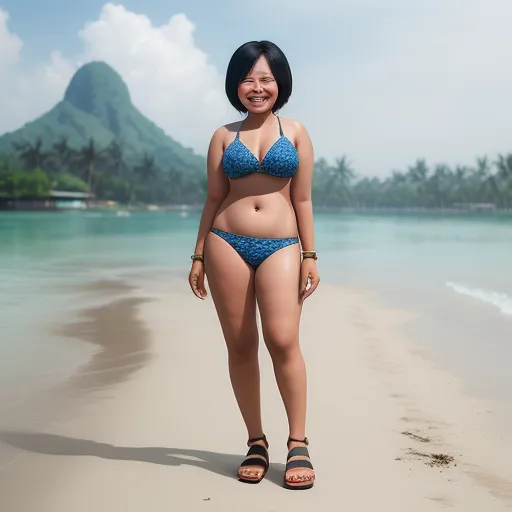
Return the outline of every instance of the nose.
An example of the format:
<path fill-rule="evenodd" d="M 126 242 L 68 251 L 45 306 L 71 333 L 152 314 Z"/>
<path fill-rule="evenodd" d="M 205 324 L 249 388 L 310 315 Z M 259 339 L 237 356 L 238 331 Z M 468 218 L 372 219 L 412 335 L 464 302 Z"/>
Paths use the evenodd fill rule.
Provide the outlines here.
<path fill-rule="evenodd" d="M 255 80 L 253 84 L 253 90 L 256 91 L 262 91 L 262 88 L 261 83 L 257 80 Z"/>

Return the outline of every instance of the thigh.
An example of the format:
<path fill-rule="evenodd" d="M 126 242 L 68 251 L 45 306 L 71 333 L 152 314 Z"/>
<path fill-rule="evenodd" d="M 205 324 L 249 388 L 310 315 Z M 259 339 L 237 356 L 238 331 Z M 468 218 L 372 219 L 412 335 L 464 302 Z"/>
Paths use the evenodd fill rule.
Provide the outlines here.
<path fill-rule="evenodd" d="M 264 261 L 259 267 L 255 276 L 255 287 L 258 306 L 260 313 L 263 333 L 267 344 L 271 350 L 273 345 L 280 345 L 275 348 L 287 348 L 283 345 L 297 342 L 298 338 L 299 325 L 302 308 L 300 301 L 300 244 L 293 244 L 277 251 Z"/>
<path fill-rule="evenodd" d="M 229 348 L 234 345 L 250 336 L 257 335 L 256 316 L 256 303 L 254 285 L 254 271 L 227 242 L 215 234 L 210 232 L 205 241 L 204 255 L 205 261 L 205 271 L 211 296 L 217 312 L 223 333 Z"/>

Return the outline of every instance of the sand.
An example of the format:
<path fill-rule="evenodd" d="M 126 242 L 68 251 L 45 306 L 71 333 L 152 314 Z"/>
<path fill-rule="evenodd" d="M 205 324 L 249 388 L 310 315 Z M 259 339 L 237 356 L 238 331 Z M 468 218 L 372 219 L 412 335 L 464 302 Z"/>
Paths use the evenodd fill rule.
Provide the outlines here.
<path fill-rule="evenodd" d="M 404 332 L 413 332 L 415 318 L 411 313 L 385 308 L 368 291 L 322 284 L 305 305 L 301 329 L 301 343 L 306 360 L 309 384 L 307 433 L 318 480 L 313 489 L 301 492 L 285 490 L 282 485 L 286 451 L 287 421 L 264 344 L 260 345 L 264 426 L 270 445 L 271 467 L 264 482 L 251 486 L 237 481 L 236 470 L 246 451 L 246 433 L 229 383 L 225 348 L 211 298 L 203 302 L 192 296 L 185 279 L 164 281 L 141 288 L 115 288 L 128 295 L 114 298 L 110 305 L 86 311 L 58 332 L 97 345 L 97 352 L 79 374 L 54 393 L 62 393 L 61 405 L 44 425 L 4 418 L 0 423 L 0 445 L 14 453 L 13 462 L 0 469 L 1 512 L 180 511 L 355 511 L 433 511 L 450 509 L 468 512 L 498 511 L 512 509 L 512 438 L 501 426 L 499 405 L 467 396 L 461 383 L 437 365 L 434 355 L 421 350 Z"/>

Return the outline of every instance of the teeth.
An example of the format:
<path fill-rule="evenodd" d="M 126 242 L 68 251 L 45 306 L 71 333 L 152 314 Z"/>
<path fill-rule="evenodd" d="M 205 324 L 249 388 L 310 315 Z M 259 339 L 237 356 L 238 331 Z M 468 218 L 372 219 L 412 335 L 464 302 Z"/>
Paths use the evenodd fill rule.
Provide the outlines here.
<path fill-rule="evenodd" d="M 250 101 L 257 102 L 262 102 L 266 100 L 266 98 L 251 98 Z"/>

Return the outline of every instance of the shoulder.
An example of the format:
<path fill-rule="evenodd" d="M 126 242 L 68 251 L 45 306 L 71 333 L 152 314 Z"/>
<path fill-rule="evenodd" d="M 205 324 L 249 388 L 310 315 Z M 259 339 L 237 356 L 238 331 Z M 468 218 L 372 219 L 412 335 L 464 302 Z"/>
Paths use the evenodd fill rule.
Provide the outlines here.
<path fill-rule="evenodd" d="M 233 139 L 240 126 L 242 121 L 238 121 L 226 124 L 225 124 L 216 128 L 212 135 L 210 143 L 212 145 L 216 144 L 225 145 L 227 141 Z"/>
<path fill-rule="evenodd" d="M 284 134 L 294 142 L 296 146 L 302 143 L 310 143 L 310 137 L 308 132 L 306 128 L 303 123 L 295 119 L 292 119 L 280 117 L 281 122 Z"/>
<path fill-rule="evenodd" d="M 218 127 L 213 133 L 212 138 L 220 138 L 225 137 L 230 134 L 236 134 L 236 133 L 241 125 L 242 121 L 234 121 L 236 122 L 229 123 Z"/>
<path fill-rule="evenodd" d="M 281 122 L 282 126 L 284 132 L 290 132 L 290 134 L 301 135 L 307 134 L 307 130 L 303 123 L 296 119 L 284 118 L 280 116 L 279 118 Z"/>

